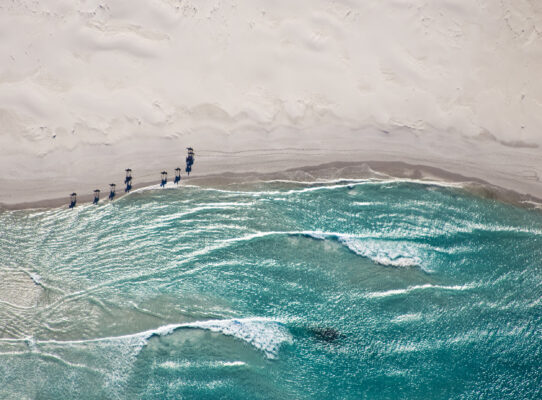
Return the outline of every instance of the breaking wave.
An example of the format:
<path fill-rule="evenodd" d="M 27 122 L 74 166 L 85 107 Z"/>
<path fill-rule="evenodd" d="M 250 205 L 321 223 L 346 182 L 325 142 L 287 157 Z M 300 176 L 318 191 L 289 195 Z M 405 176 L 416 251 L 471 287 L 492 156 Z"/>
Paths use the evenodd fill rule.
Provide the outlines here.
<path fill-rule="evenodd" d="M 474 283 L 468 283 L 470 284 L 448 286 L 442 285 L 438 285 L 428 284 L 411 286 L 406 288 L 375 292 L 370 292 L 365 294 L 364 297 L 369 298 L 381 298 L 402 295 L 410 293 L 410 292 L 426 290 L 434 290 L 457 291 L 463 291 L 473 289 L 479 286 L 478 284 Z"/>
<path fill-rule="evenodd" d="M 355 235 L 332 232 L 310 231 L 288 231 L 284 232 L 276 231 L 258 232 L 235 238 L 223 240 L 224 244 L 244 242 L 248 242 L 256 239 L 283 235 L 308 237 L 319 240 L 336 240 L 357 255 L 367 258 L 380 265 L 400 267 L 419 267 L 428 272 L 431 270 L 426 262 L 427 254 L 426 246 L 419 245 L 413 242 L 393 240 L 378 239 L 373 236 Z M 442 252 L 442 249 L 434 249 Z"/>
<path fill-rule="evenodd" d="M 132 347 L 144 347 L 149 339 L 155 336 L 165 336 L 181 329 L 202 329 L 237 338 L 246 342 L 264 353 L 267 358 L 273 359 L 277 357 L 281 344 L 292 342 L 292 337 L 283 323 L 272 319 L 255 317 L 251 318 L 227 319 L 198 321 L 180 324 L 172 324 L 161 326 L 155 329 L 128 335 L 92 339 L 60 341 L 56 340 L 36 340 L 32 337 L 21 339 L 0 339 L 1 342 L 10 341 L 25 342 L 31 348 L 39 349 L 40 345 L 68 345 L 121 342 L 128 344 Z"/>
<path fill-rule="evenodd" d="M 332 239 L 336 240 L 354 253 L 371 260 L 377 264 L 388 266 L 401 267 L 419 267 L 427 271 L 430 270 L 424 261 L 425 258 L 424 249 L 420 246 L 410 242 L 403 241 L 383 240 L 368 238 L 356 235 L 321 232 L 300 232 L 299 234 L 319 240 Z"/>

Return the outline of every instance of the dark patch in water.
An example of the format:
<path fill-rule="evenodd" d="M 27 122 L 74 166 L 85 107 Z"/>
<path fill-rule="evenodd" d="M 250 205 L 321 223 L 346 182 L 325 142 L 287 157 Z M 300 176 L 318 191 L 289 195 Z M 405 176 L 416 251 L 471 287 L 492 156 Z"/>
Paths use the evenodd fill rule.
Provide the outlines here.
<path fill-rule="evenodd" d="M 308 328 L 311 333 L 317 340 L 328 343 L 332 343 L 341 338 L 342 336 L 339 331 L 333 328 L 327 327 L 323 328 L 318 327 Z"/>

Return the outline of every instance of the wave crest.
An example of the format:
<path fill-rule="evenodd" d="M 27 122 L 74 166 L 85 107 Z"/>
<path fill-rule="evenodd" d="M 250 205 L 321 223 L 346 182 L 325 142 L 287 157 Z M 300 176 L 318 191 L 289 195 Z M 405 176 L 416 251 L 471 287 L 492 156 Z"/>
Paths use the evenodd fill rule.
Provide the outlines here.
<path fill-rule="evenodd" d="M 369 259 L 378 264 L 387 266 L 404 267 L 412 267 L 416 266 L 428 271 L 427 267 L 424 262 L 424 253 L 422 248 L 413 243 L 401 241 L 379 240 L 367 238 L 363 238 L 358 236 L 345 234 L 320 232 L 301 232 L 302 235 L 320 240 L 330 239 L 334 239 L 356 254 Z"/>
<path fill-rule="evenodd" d="M 258 232 L 235 238 L 223 240 L 224 244 L 235 243 L 249 242 L 256 239 L 283 235 L 308 237 L 319 240 L 324 240 L 329 239 L 337 241 L 356 254 L 366 258 L 370 259 L 377 264 L 388 266 L 403 267 L 419 267 L 428 272 L 432 272 L 427 264 L 428 256 L 425 246 L 411 242 L 394 240 L 376 239 L 370 236 L 355 235 L 332 232 L 314 231 L 288 231 L 284 232 L 276 231 L 271 231 L 267 232 Z"/>
<path fill-rule="evenodd" d="M 263 352 L 269 359 L 277 358 L 280 347 L 283 343 L 291 343 L 292 337 L 284 325 L 279 322 L 273 320 L 262 318 L 247 318 L 245 319 L 212 320 L 186 324 L 181 327 L 191 328 L 204 329 L 230 336 L 233 336 L 250 344 Z"/>
<path fill-rule="evenodd" d="M 280 322 L 272 319 L 256 317 L 252 318 L 226 319 L 199 321 L 180 324 L 169 324 L 150 330 L 133 334 L 111 337 L 81 340 L 62 341 L 52 340 L 38 340 L 30 339 L 37 348 L 41 345 L 79 345 L 121 342 L 119 343 L 128 344 L 133 348 L 142 348 L 150 338 L 156 336 L 166 336 L 180 329 L 202 329 L 223 334 L 228 336 L 232 336 L 238 339 L 243 340 L 264 353 L 266 357 L 272 359 L 277 357 L 280 347 L 284 343 L 291 343 L 292 337 L 287 328 Z M 23 339 L 0 339 L 0 341 L 13 341 L 28 342 L 29 338 Z"/>
<path fill-rule="evenodd" d="M 413 291 L 432 290 L 457 291 L 464 291 L 476 288 L 480 285 L 474 282 L 461 285 L 440 285 L 426 284 L 420 285 L 410 286 L 406 288 L 398 289 L 393 289 L 384 291 L 367 293 L 363 296 L 366 298 L 382 298 L 403 295 L 408 294 Z"/>
<path fill-rule="evenodd" d="M 362 256 L 370 259 L 378 264 L 390 266 L 403 267 L 411 267 L 418 266 L 423 268 L 423 262 L 420 254 L 420 250 L 414 246 L 404 243 L 400 243 L 389 241 L 384 241 L 368 240 L 362 241 L 355 238 L 339 237 L 338 241 L 343 244 L 355 253 Z"/>

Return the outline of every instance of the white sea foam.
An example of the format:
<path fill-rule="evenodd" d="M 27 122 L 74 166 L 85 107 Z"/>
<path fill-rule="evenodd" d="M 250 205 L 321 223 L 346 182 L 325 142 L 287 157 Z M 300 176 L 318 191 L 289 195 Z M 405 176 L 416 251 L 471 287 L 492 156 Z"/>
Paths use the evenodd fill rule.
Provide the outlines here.
<path fill-rule="evenodd" d="M 334 239 L 345 246 L 353 252 L 363 257 L 369 258 L 375 263 L 388 266 L 407 267 L 418 266 L 426 271 L 430 272 L 426 259 L 428 258 L 426 254 L 427 250 L 423 246 L 412 242 L 374 239 L 372 235 L 355 234 L 357 235 L 342 233 L 318 231 L 269 231 L 267 232 L 257 232 L 234 238 L 223 240 L 222 243 L 246 242 L 259 238 L 278 235 L 305 236 L 320 240 Z"/>
<path fill-rule="evenodd" d="M 206 329 L 212 331 L 235 337 L 245 341 L 263 352 L 269 358 L 276 358 L 280 347 L 283 343 L 287 343 L 291 342 L 292 338 L 290 334 L 282 324 L 276 321 L 264 318 L 247 318 L 245 319 L 213 320 L 185 324 L 184 326 L 190 328 Z"/>
<path fill-rule="evenodd" d="M 242 361 L 232 361 L 230 362 L 221 362 L 220 366 L 221 365 L 225 367 L 229 367 L 242 366 L 246 365 L 246 363 Z"/>
<path fill-rule="evenodd" d="M 467 221 L 464 228 L 457 228 L 457 232 L 461 232 L 470 233 L 478 231 L 484 231 L 498 233 L 525 233 L 533 235 L 542 235 L 542 230 L 534 228 L 527 227 L 498 225 L 489 225 Z"/>
<path fill-rule="evenodd" d="M 175 331 L 185 329 L 203 329 L 234 337 L 244 341 L 261 351 L 266 357 L 273 359 L 277 357 L 281 345 L 286 342 L 291 342 L 292 338 L 286 327 L 278 321 L 264 318 L 241 318 L 235 319 L 196 321 L 188 323 L 165 325 L 154 329 L 127 335 L 90 339 L 74 340 L 40 340 L 30 337 L 13 339 L 5 338 L 0 339 L 1 351 L 4 355 L 22 356 L 30 352 L 38 357 L 48 360 L 53 360 L 72 367 L 89 369 L 104 374 L 104 384 L 110 391 L 121 393 L 124 388 L 139 354 L 151 337 L 168 335 Z M 202 366 L 208 368 L 239 368 L 246 364 L 242 361 L 214 361 Z M 188 367 L 180 363 L 170 362 L 160 367 L 167 368 L 177 368 Z M 90 352 L 97 357 L 88 359 L 81 356 Z"/>
<path fill-rule="evenodd" d="M 5 341 L 12 341 L 29 342 L 30 339 L 34 345 L 39 348 L 40 345 L 82 345 L 96 343 L 102 343 L 121 342 L 128 345 L 133 348 L 142 348 L 152 336 L 165 336 L 170 334 L 179 329 L 204 329 L 240 339 L 248 343 L 257 349 L 262 351 L 268 358 L 277 358 L 280 347 L 283 343 L 290 343 L 292 338 L 286 327 L 281 322 L 266 318 L 249 318 L 229 319 L 198 321 L 180 324 L 169 324 L 154 329 L 132 334 L 119 336 L 89 339 L 61 341 L 55 340 L 36 340 L 32 338 L 16 339 L 0 339 L 0 342 Z"/>
<path fill-rule="evenodd" d="M 306 231 L 297 233 L 321 240 L 330 238 L 334 238 L 353 252 L 363 257 L 369 258 L 375 263 L 388 266 L 405 267 L 419 266 L 427 271 L 429 270 L 424 262 L 425 254 L 425 250 L 420 246 L 413 243 L 401 241 L 379 240 L 372 239 L 361 235 L 354 235 L 330 232 L 310 231 Z"/>
<path fill-rule="evenodd" d="M 338 183 L 350 183 L 369 182 L 375 180 L 365 179 L 356 179 L 336 178 L 338 179 L 321 180 L 307 181 L 295 180 L 281 179 L 263 180 L 258 182 L 265 183 L 286 183 L 310 185 L 328 185 L 333 183 L 337 184 Z"/>
<path fill-rule="evenodd" d="M 307 181 L 285 180 L 275 179 L 277 180 L 260 181 L 266 183 L 272 183 L 276 182 L 281 183 L 294 183 L 310 185 L 316 185 L 320 184 L 327 185 L 323 187 L 329 187 L 329 184 L 345 184 L 338 187 L 342 187 L 354 184 L 379 184 L 402 183 L 415 183 L 423 185 L 446 187 L 462 187 L 466 184 L 463 182 L 455 182 L 435 180 L 431 180 L 404 178 L 374 178 L 358 179 L 336 178 L 338 179 Z"/>
<path fill-rule="evenodd" d="M 231 190 L 197 186 L 200 190 L 224 193 L 239 194 L 257 197 L 265 195 L 286 194 L 293 194 L 302 193 L 325 190 L 329 190 L 345 188 L 352 188 L 356 186 L 369 185 L 381 185 L 399 183 L 414 183 L 425 186 L 433 186 L 459 188 L 463 187 L 465 183 L 459 182 L 450 182 L 427 180 L 401 178 L 391 179 L 356 179 L 352 180 L 346 179 L 340 179 L 324 181 L 310 181 L 280 180 L 260 181 L 264 183 L 271 183 L 275 182 L 292 183 L 310 185 L 309 187 L 284 190 L 254 191 L 246 190 Z"/>
<path fill-rule="evenodd" d="M 358 233 L 354 234 L 324 231 L 260 231 L 233 238 L 222 240 L 219 245 L 206 248 L 203 253 L 222 248 L 232 243 L 249 242 L 256 239 L 274 236 L 286 235 L 293 236 L 304 236 L 320 240 L 332 239 L 337 241 L 356 254 L 369 259 L 378 264 L 387 266 L 402 267 L 419 267 L 427 272 L 432 272 L 433 268 L 431 267 L 432 253 L 443 253 L 452 254 L 471 251 L 468 246 L 456 246 L 452 248 L 437 247 L 412 241 L 386 239 L 383 234 L 376 232 Z M 392 235 L 398 239 L 405 236 Z M 198 255 L 202 252 L 198 252 L 193 255 Z"/>
<path fill-rule="evenodd" d="M 237 367 L 246 366 L 246 363 L 242 361 L 211 361 L 195 362 L 186 360 L 181 362 L 172 361 L 168 361 L 164 362 L 159 365 L 160 368 L 177 370 L 181 369 L 198 368 L 216 368 Z"/>
<path fill-rule="evenodd" d="M 406 288 L 400 289 L 394 289 L 385 291 L 375 292 L 370 292 L 365 294 L 364 297 L 369 298 L 379 298 L 395 296 L 407 294 L 414 291 L 427 290 L 435 290 L 458 291 L 462 291 L 469 290 L 480 286 L 476 283 L 468 283 L 470 284 L 448 286 L 442 285 L 437 285 L 429 284 L 410 286 Z"/>
<path fill-rule="evenodd" d="M 420 249 L 413 245 L 402 242 L 366 240 L 360 240 L 355 238 L 339 236 L 338 240 L 356 254 L 366 257 L 378 264 L 399 267 L 407 267 L 418 266 L 423 267 L 423 262 L 420 253 Z"/>
<path fill-rule="evenodd" d="M 208 204 L 187 209 L 180 212 L 169 215 L 163 216 L 157 219 L 157 223 L 160 224 L 162 223 L 176 220 L 186 216 L 197 214 L 203 211 L 216 210 L 237 210 L 239 207 L 254 204 L 252 203 L 214 203 L 212 204 Z"/>
<path fill-rule="evenodd" d="M 257 232 L 243 236 L 234 238 L 226 239 L 221 242 L 226 243 L 230 243 L 241 242 L 250 241 L 254 239 L 259 238 L 277 235 L 281 235 L 294 234 L 297 232 L 289 232 L 273 231 L 270 231 L 266 232 Z"/>
<path fill-rule="evenodd" d="M 401 323 L 405 322 L 421 320 L 422 318 L 422 314 L 420 313 L 410 313 L 408 314 L 403 314 L 396 317 L 391 320 L 392 323 Z"/>
<path fill-rule="evenodd" d="M 528 204 L 537 209 L 542 209 L 542 203 L 534 201 L 528 200 L 524 200 L 520 203 Z"/>
<path fill-rule="evenodd" d="M 388 204 L 383 202 L 377 201 L 357 201 L 351 203 L 352 205 L 361 206 L 371 206 L 382 205 L 386 205 Z"/>

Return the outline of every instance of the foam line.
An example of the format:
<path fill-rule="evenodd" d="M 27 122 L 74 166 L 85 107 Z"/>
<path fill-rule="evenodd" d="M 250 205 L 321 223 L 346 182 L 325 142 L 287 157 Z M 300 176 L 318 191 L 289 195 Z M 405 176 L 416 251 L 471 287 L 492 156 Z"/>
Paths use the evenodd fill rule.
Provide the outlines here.
<path fill-rule="evenodd" d="M 431 186 L 459 188 L 464 187 L 464 183 L 447 182 L 439 181 L 433 181 L 399 178 L 397 179 L 367 179 L 355 180 L 341 179 L 325 181 L 308 182 L 302 181 L 277 180 L 263 181 L 258 181 L 262 183 L 271 183 L 275 182 L 292 183 L 305 184 L 309 185 L 314 184 L 323 184 L 323 186 L 316 186 L 298 189 L 265 191 L 239 191 L 213 188 L 193 185 L 201 190 L 252 196 L 256 197 L 264 195 L 268 195 L 281 194 L 279 195 L 302 193 L 323 190 L 329 190 L 366 185 L 377 185 L 399 183 L 414 183 L 426 186 Z"/>
<path fill-rule="evenodd" d="M 227 319 L 198 321 L 180 324 L 168 324 L 154 329 L 127 335 L 90 339 L 60 341 L 56 340 L 36 340 L 32 337 L 15 339 L 6 338 L 0 340 L 0 342 L 13 342 L 26 343 L 29 347 L 34 348 L 44 345 L 82 345 L 94 343 L 129 342 L 134 346 L 144 346 L 151 337 L 158 336 L 166 336 L 180 329 L 201 329 L 219 333 L 228 336 L 232 336 L 248 343 L 265 354 L 270 359 L 276 358 L 281 345 L 292 341 L 292 337 L 285 326 L 280 322 L 272 319 L 255 317 L 251 318 Z"/>
<path fill-rule="evenodd" d="M 448 286 L 428 284 L 411 286 L 403 289 L 394 289 L 385 291 L 377 292 L 371 292 L 364 295 L 365 298 L 380 298 L 403 295 L 410 293 L 414 291 L 427 290 L 435 290 L 458 291 L 462 291 L 469 290 L 475 288 L 479 286 L 479 284 L 473 283 L 468 283 L 470 284 Z"/>
<path fill-rule="evenodd" d="M 177 370 L 189 368 L 214 368 L 235 367 L 239 367 L 247 365 L 242 361 L 220 361 L 202 362 L 198 362 L 186 361 L 182 362 L 166 361 L 159 365 L 160 368 Z"/>
<path fill-rule="evenodd" d="M 224 240 L 223 243 L 230 243 L 250 241 L 259 238 L 279 235 L 302 236 L 310 237 L 319 240 L 334 239 L 356 254 L 370 259 L 377 264 L 400 267 L 406 267 L 417 266 L 424 267 L 420 246 L 406 242 L 400 242 L 381 240 L 375 240 L 369 235 L 365 236 L 339 233 L 335 232 L 311 231 L 271 231 L 267 232 L 258 232 L 240 237 Z"/>

